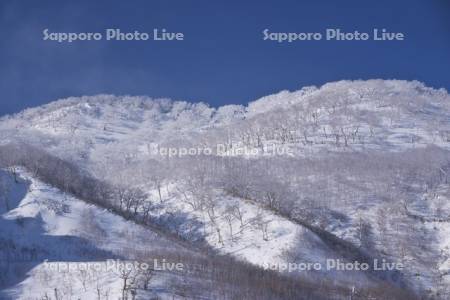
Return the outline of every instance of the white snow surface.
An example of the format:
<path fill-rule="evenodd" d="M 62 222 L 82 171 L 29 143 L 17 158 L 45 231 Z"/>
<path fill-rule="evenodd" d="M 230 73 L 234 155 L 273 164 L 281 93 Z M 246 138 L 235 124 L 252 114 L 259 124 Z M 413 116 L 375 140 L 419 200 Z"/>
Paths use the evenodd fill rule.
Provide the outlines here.
<path fill-rule="evenodd" d="M 55 287 L 60 299 L 97 299 L 100 292 L 102 299 L 118 299 L 121 295 L 121 282 L 119 269 L 107 268 L 109 259 L 125 262 L 132 257 L 132 251 L 160 251 L 164 253 L 186 251 L 179 246 L 152 231 L 104 210 L 68 195 L 36 179 L 26 170 L 21 169 L 18 183 L 11 182 L 14 188 L 10 192 L 12 203 L 18 206 L 8 212 L 0 211 L 0 225 L 7 230 L 0 231 L 0 239 L 9 238 L 15 242 L 17 247 L 40 249 L 34 259 L 24 261 L 25 268 L 18 272 L 16 279 L 17 283 L 0 293 L 0 299 L 41 299 L 46 295 L 53 299 L 55 295 Z M 168 298 L 167 282 L 173 275 L 162 271 L 156 273 L 150 284 L 152 291 L 139 297 L 157 297 Z M 0 170 L 0 176 L 7 176 L 13 181 L 9 175 Z M 38 254 L 40 250 L 44 251 L 42 256 Z M 86 254 L 82 249 L 90 249 Z"/>

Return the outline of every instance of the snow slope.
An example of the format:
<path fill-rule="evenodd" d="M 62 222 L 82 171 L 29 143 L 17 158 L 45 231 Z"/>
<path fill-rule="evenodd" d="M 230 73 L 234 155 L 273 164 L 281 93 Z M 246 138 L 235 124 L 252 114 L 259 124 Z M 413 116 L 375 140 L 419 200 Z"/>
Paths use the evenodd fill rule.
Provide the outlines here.
<path fill-rule="evenodd" d="M 53 299 L 58 292 L 61 299 L 96 299 L 99 292 L 103 299 L 116 299 L 121 296 L 122 283 L 118 268 L 108 268 L 107 260 L 135 260 L 140 251 L 147 253 L 180 253 L 186 250 L 148 229 L 125 220 L 118 216 L 77 199 L 41 182 L 24 170 L 20 170 L 20 176 L 17 184 L 6 172 L 1 171 L 0 176 L 11 185 L 9 199 L 11 210 L 7 211 L 1 205 L 0 227 L 0 241 L 11 241 L 14 246 L 12 264 L 7 268 L 10 275 L 15 274 L 15 278 L 9 277 L 9 287 L 1 292 L 0 299 L 40 299 L 46 295 Z M 153 278 L 150 287 L 153 291 L 143 295 L 165 297 L 169 285 L 167 281 L 175 275 L 165 272 L 159 272 Z M 0 254 L 6 255 L 5 248 Z"/>

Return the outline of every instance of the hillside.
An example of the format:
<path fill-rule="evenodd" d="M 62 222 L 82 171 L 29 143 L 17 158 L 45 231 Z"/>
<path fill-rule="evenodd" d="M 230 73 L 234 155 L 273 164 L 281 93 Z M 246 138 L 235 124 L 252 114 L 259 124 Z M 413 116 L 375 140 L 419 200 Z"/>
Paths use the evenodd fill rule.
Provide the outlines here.
<path fill-rule="evenodd" d="M 3 218 L 29 217 L 47 229 L 29 233 L 32 237 L 43 235 L 70 235 L 90 241 L 84 226 L 91 225 L 93 219 L 106 240 L 90 239 L 101 258 L 157 247 L 155 253 L 172 249 L 173 253 L 196 251 L 189 245 L 262 268 L 270 268 L 289 278 L 335 284 L 339 288 L 349 289 L 356 297 L 385 284 L 394 290 L 414 291 L 418 296 L 432 296 L 444 300 L 450 293 L 450 202 L 450 97 L 446 91 L 429 88 L 420 83 L 394 80 L 331 82 L 319 88 L 309 87 L 293 92 L 285 91 L 259 99 L 245 106 L 235 105 L 213 108 L 205 104 L 141 97 L 102 95 L 59 100 L 0 120 L 0 144 L 7 149 L 2 152 L 2 165 L 11 167 L 15 162 L 23 166 L 23 174 L 53 170 L 46 156 L 33 156 L 27 147 L 48 153 L 111 187 L 103 206 L 111 208 L 106 211 L 71 199 L 58 217 L 49 214 L 46 208 L 27 205 L 26 196 L 19 207 L 3 212 Z M 323 266 L 331 259 L 346 262 L 372 262 L 376 260 L 405 265 L 402 270 L 363 271 L 315 270 L 288 271 L 279 266 L 290 264 L 317 263 Z M 23 175 L 24 185 L 35 186 L 49 194 L 35 196 L 51 206 L 73 196 L 53 191 L 54 186 L 46 186 L 29 175 Z M 67 174 L 61 171 L 48 172 L 40 179 L 82 195 L 85 186 L 63 178 Z M 129 220 L 135 220 L 157 229 L 158 233 L 132 225 Z M 36 279 L 33 275 L 20 284 L 35 290 Z M 103 287 L 111 285 L 111 292 L 121 288 L 106 277 Z M 123 240 L 124 227 L 138 240 Z M 163 279 L 154 281 L 161 286 L 161 295 L 168 291 Z M 6 292 L 20 294 L 21 289 L 13 285 Z M 111 220 L 119 214 L 129 221 Z M 69 253 L 63 260 L 78 260 Z M 32 274 L 38 274 L 40 269 L 33 269 Z M 61 242 L 61 247 L 73 248 Z"/>

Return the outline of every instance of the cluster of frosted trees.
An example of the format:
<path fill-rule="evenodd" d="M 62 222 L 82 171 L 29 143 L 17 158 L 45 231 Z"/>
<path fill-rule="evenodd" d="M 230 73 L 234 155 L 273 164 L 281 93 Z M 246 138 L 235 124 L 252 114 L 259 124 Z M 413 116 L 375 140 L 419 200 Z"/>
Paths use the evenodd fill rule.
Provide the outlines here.
<path fill-rule="evenodd" d="M 212 132 L 212 139 L 216 138 L 232 147 L 234 142 L 251 147 L 261 147 L 268 142 L 275 142 L 283 144 L 295 144 L 306 145 L 325 144 L 338 147 L 348 147 L 352 145 L 363 145 L 373 143 L 386 137 L 386 130 L 397 127 L 411 128 L 414 132 L 424 131 L 435 140 L 447 143 L 450 137 L 450 131 L 445 115 L 440 115 L 436 113 L 439 109 L 448 109 L 448 95 L 437 93 L 431 97 L 406 92 L 400 93 L 387 92 L 383 93 L 373 89 L 365 89 L 361 88 L 349 91 L 323 90 L 313 97 L 304 97 L 289 105 L 277 105 L 273 109 L 259 113 L 255 113 L 244 120 L 239 120 L 229 126 L 219 129 L 220 133 Z M 411 133 L 407 142 L 414 143 L 416 137 Z M 428 117 L 433 112 L 433 118 Z M 418 122 L 411 122 L 415 118 Z M 218 134 L 222 137 L 213 137 Z"/>
<path fill-rule="evenodd" d="M 395 239 L 395 235 L 405 240 L 403 247 L 407 248 L 408 238 L 399 224 L 415 222 L 412 210 L 408 208 L 417 202 L 417 195 L 428 195 L 430 199 L 437 196 L 437 190 L 448 183 L 450 168 L 450 157 L 448 152 L 437 147 L 432 146 L 425 148 L 412 150 L 400 153 L 386 153 L 375 151 L 330 154 L 326 156 L 319 156 L 314 159 L 301 158 L 274 157 L 254 159 L 208 156 L 201 156 L 167 159 L 160 161 L 151 159 L 124 163 L 118 168 L 111 166 L 118 171 L 103 177 L 117 188 L 122 184 L 126 186 L 143 187 L 157 191 L 152 197 L 152 205 L 164 205 L 165 197 L 170 194 L 174 186 L 180 200 L 187 204 L 191 209 L 202 213 L 214 225 L 218 212 L 217 207 L 223 205 L 221 198 L 215 197 L 215 191 L 219 190 L 237 198 L 251 201 L 266 209 L 275 211 L 291 219 L 310 224 L 325 230 L 331 229 L 337 222 L 346 222 L 355 227 L 354 242 L 364 248 L 378 247 L 383 248 L 389 247 L 389 240 Z M 361 216 L 350 219 L 347 215 L 361 207 L 373 205 L 381 207 L 377 212 L 380 217 L 379 225 Z M 239 203 L 230 203 L 225 211 L 219 211 L 222 218 L 238 220 L 242 224 L 249 222 L 242 214 Z M 130 212 L 149 212 L 142 206 L 141 197 L 135 196 L 131 198 L 141 205 Z M 380 236 L 374 236 L 371 232 L 374 228 L 377 232 L 381 232 Z M 120 204 L 121 209 L 130 210 L 127 205 Z M 261 225 L 262 236 L 264 236 L 264 225 Z M 436 211 L 442 203 L 436 202 Z M 193 224 L 191 230 L 199 230 Z M 256 225 L 258 220 L 252 220 Z M 217 232 L 220 240 L 221 233 Z"/>
<path fill-rule="evenodd" d="M 374 223 L 361 217 L 355 220 L 355 243 L 363 249 L 381 249 L 405 257 L 412 257 L 417 249 L 425 247 L 422 242 L 427 236 L 425 232 L 418 238 L 421 233 L 417 227 L 417 222 L 406 213 L 415 200 L 411 195 L 435 193 L 439 186 L 447 184 L 450 164 L 448 152 L 437 147 L 430 147 L 397 154 L 377 152 L 363 153 L 338 153 L 314 159 L 290 158 L 281 157 L 253 159 L 206 156 L 170 159 L 162 161 L 150 160 L 110 162 L 109 167 L 116 171 L 105 173 L 101 180 L 92 178 L 88 174 L 71 164 L 24 145 L 1 147 L 2 166 L 9 167 L 10 174 L 15 174 L 14 165 L 22 165 L 47 182 L 81 198 L 110 209 L 126 217 L 152 226 L 158 224 L 163 231 L 167 225 L 151 218 L 151 212 L 156 205 L 164 205 L 164 191 L 168 189 L 168 185 L 174 185 L 193 210 L 203 211 L 214 222 L 219 199 L 214 197 L 214 191 L 219 189 L 233 196 L 256 203 L 266 209 L 273 210 L 293 220 L 326 230 L 338 219 L 346 223 L 345 213 L 375 200 L 381 203 L 378 211 L 379 219 Z M 238 203 L 225 212 L 231 218 L 241 219 L 243 224 L 249 221 L 242 217 Z M 157 192 L 151 196 L 139 187 L 150 187 Z M 380 235 L 375 237 L 372 228 L 377 228 Z M 263 238 L 267 238 L 264 234 L 264 224 L 260 224 Z"/>

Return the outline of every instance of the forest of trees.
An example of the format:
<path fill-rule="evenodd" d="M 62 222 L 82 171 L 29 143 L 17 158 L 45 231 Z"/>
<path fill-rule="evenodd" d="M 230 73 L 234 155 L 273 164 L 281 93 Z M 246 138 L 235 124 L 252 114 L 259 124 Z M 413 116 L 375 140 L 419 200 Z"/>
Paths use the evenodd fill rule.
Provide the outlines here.
<path fill-rule="evenodd" d="M 87 172 L 79 169 L 72 164 L 25 144 L 11 144 L 0 147 L 0 165 L 10 172 L 11 176 L 17 176 L 17 166 L 24 167 L 45 182 L 88 202 L 110 210 L 126 218 L 147 226 L 168 236 L 181 245 L 198 248 L 198 245 L 185 241 L 171 232 L 163 225 L 145 213 L 153 208 L 144 202 L 146 195 L 136 187 L 117 186 L 94 178 Z M 204 246 L 199 249 L 204 254 L 196 258 L 176 253 L 177 259 L 196 267 L 183 276 L 199 277 L 219 283 L 214 286 L 214 292 L 220 291 L 226 299 L 256 298 L 261 299 L 327 299 L 331 296 L 352 294 L 348 287 L 339 286 L 325 280 L 319 283 L 291 278 L 273 271 L 264 270 L 236 260 L 227 256 L 218 255 Z M 269 186 L 258 180 L 275 171 L 265 168 L 266 174 L 255 164 L 237 166 L 233 159 L 224 161 L 206 158 L 193 164 L 199 168 L 192 168 L 192 161 L 178 161 L 172 165 L 179 169 L 183 164 L 187 164 L 183 171 L 189 172 L 190 182 L 184 182 L 185 193 L 194 192 L 201 203 L 194 204 L 192 208 L 209 210 L 214 206 L 213 199 L 207 198 L 208 190 L 226 182 L 225 190 L 253 201 L 261 200 L 263 206 L 304 221 L 302 215 L 295 215 L 293 207 L 307 205 L 308 201 L 293 197 L 292 189 L 285 185 L 274 183 Z M 389 295 L 392 299 L 406 297 L 413 299 L 414 295 L 388 282 L 384 282 L 377 287 L 361 289 L 356 297 L 378 296 Z M 152 182 L 162 188 L 167 180 L 177 180 L 172 177 L 164 177 Z M 239 207 L 230 208 L 230 213 L 239 219 Z M 303 161 L 303 168 L 321 168 Z M 131 296 L 132 286 L 125 285 L 127 295 Z M 195 293 L 195 287 L 190 286 L 185 292 Z M 244 172 L 254 172 L 262 177 L 254 177 Z M 259 190 L 262 186 L 266 188 L 266 193 Z M 176 173 L 184 179 L 186 174 Z M 215 174 L 204 173 L 207 169 Z M 280 199 L 291 199 L 288 203 Z M 229 178 L 235 178 L 234 184 Z M 202 266 L 200 271 L 195 268 Z M 242 181 L 246 177 L 249 181 Z M 438 158 L 436 163 L 441 163 Z M 262 185 L 254 185 L 258 182 Z"/>

